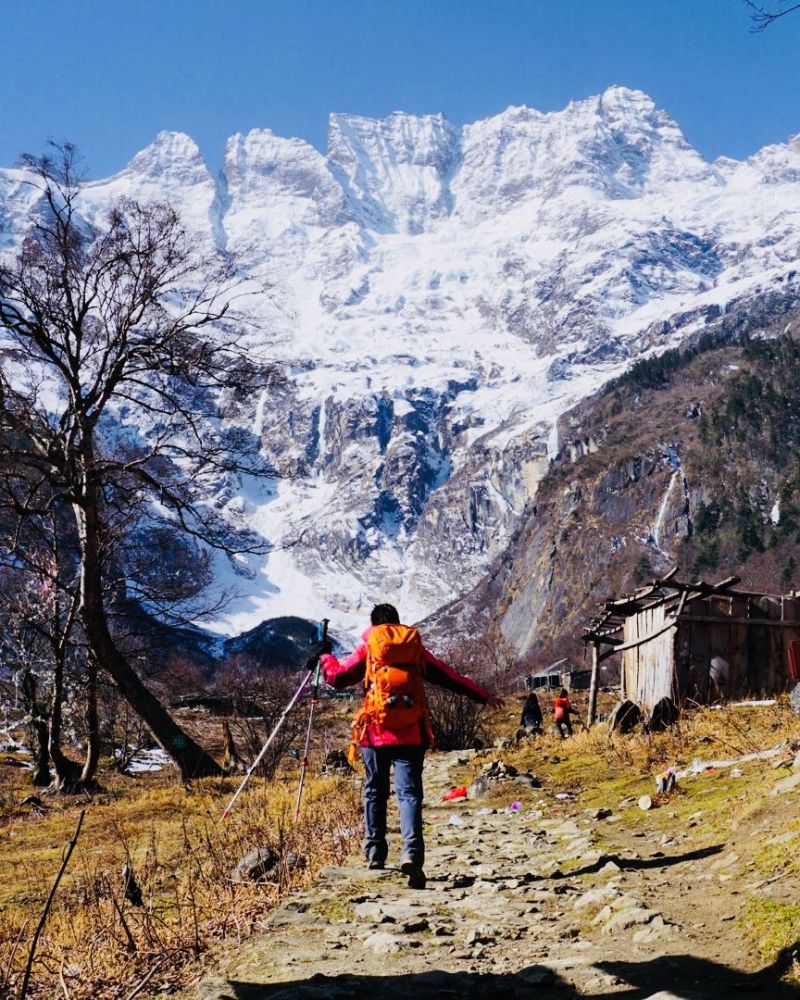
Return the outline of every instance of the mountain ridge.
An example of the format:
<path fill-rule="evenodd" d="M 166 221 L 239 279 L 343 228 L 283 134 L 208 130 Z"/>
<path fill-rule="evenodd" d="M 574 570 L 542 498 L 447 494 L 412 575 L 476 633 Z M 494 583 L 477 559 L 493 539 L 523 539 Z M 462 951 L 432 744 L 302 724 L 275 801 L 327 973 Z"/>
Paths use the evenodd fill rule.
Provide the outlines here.
<path fill-rule="evenodd" d="M 394 598 L 408 618 L 423 618 L 469 591 L 504 551 L 556 450 L 558 417 L 637 359 L 673 347 L 742 303 L 770 294 L 794 299 L 800 243 L 800 141 L 774 144 L 744 161 L 705 161 L 686 139 L 676 122 L 641 91 L 615 86 L 554 113 L 514 107 L 482 121 L 456 127 L 442 115 L 332 116 L 328 157 L 302 141 L 259 128 L 229 138 L 219 179 L 212 176 L 195 142 L 183 134 L 163 132 L 118 174 L 84 185 L 79 207 L 87 219 L 99 219 L 117 196 L 171 201 L 180 212 L 193 239 L 230 259 L 250 297 L 244 332 L 253 350 L 275 359 L 287 374 L 281 386 L 267 385 L 255 399 L 230 401 L 227 418 L 249 428 L 280 477 L 266 486 L 242 481 L 221 484 L 215 503 L 234 520 L 243 520 L 270 544 L 267 558 L 218 567 L 221 585 L 237 584 L 241 597 L 214 627 L 231 635 L 283 614 L 332 619 L 338 630 L 356 632 L 370 601 Z M 13 249 L 34 207 L 23 170 L 0 170 L 0 248 Z"/>

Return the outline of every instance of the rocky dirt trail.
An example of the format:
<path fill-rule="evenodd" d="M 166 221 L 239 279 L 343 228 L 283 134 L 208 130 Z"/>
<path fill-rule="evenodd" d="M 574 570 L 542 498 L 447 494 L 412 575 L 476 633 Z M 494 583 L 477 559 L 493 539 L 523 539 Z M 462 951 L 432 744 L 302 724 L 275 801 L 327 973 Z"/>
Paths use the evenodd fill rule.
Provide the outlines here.
<path fill-rule="evenodd" d="M 567 798 L 513 811 L 469 802 L 442 803 L 439 796 L 451 784 L 451 768 L 464 761 L 463 754 L 432 754 L 426 764 L 426 830 L 428 887 L 423 891 L 408 889 L 399 870 L 369 871 L 354 857 L 349 867 L 325 868 L 311 888 L 288 899 L 265 923 L 264 933 L 225 953 L 218 973 L 201 981 L 194 994 L 199 1000 L 333 1000 L 372 995 L 387 1000 L 459 997 L 492 998 L 623 997 L 629 1000 L 724 1000 L 728 997 L 784 1000 L 800 998 L 797 987 L 780 982 L 774 969 L 760 974 L 737 921 L 751 889 L 759 888 L 740 844 L 724 840 L 690 819 L 673 834 L 625 828 L 617 816 Z M 509 807 L 516 787 L 509 783 Z"/>

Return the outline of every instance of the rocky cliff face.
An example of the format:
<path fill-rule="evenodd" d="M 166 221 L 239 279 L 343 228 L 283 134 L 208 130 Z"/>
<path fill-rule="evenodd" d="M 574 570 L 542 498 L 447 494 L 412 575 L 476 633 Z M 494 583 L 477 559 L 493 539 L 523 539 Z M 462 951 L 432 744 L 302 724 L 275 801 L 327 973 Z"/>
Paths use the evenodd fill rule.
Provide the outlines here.
<path fill-rule="evenodd" d="M 606 599 L 630 592 L 676 566 L 682 579 L 718 579 L 736 572 L 746 587 L 769 593 L 782 593 L 800 584 L 800 563 L 795 555 L 800 519 L 800 474 L 791 442 L 797 433 L 796 386 L 800 371 L 800 313 L 797 306 L 770 323 L 759 323 L 752 311 L 740 316 L 737 332 L 733 314 L 692 345 L 641 363 L 615 383 L 563 415 L 559 422 L 562 447 L 543 478 L 534 504 L 529 504 L 508 549 L 473 593 L 433 616 L 425 625 L 441 638 L 453 633 L 472 634 L 476 626 L 501 637 L 515 656 L 541 665 L 566 654 L 581 655 L 580 633 Z"/>
<path fill-rule="evenodd" d="M 373 600 L 394 598 L 408 619 L 421 617 L 461 597 L 495 565 L 522 526 L 550 457 L 559 450 L 558 417 L 640 356 L 662 351 L 753 303 L 771 301 L 778 312 L 794 299 L 800 230 L 800 146 L 796 140 L 763 150 L 746 162 L 704 162 L 670 117 L 641 92 L 617 87 L 548 115 L 523 106 L 458 129 L 441 115 L 417 117 L 398 113 L 379 121 L 346 115 L 331 116 L 328 155 L 263 128 L 228 140 L 220 177 L 213 178 L 190 137 L 164 132 L 115 177 L 85 185 L 81 207 L 87 218 L 98 218 L 118 196 L 172 201 L 181 212 L 193 239 L 233 262 L 243 283 L 242 325 L 253 351 L 279 362 L 285 377 L 230 407 L 230 421 L 247 430 L 276 470 L 276 479 L 264 488 L 245 481 L 221 483 L 214 502 L 269 540 L 269 557 L 218 569 L 221 582 L 237 584 L 241 597 L 217 628 L 236 633 L 282 613 L 331 618 L 340 629 L 355 629 Z M 18 243 L 33 205 L 23 170 L 0 170 L 0 248 Z"/>

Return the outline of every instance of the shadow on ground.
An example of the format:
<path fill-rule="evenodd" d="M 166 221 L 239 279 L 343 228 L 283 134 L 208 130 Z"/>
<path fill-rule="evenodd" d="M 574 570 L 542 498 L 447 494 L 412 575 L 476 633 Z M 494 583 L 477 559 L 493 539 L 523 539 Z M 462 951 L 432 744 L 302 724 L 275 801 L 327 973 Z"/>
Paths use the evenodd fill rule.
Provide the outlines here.
<path fill-rule="evenodd" d="M 232 981 L 219 993 L 198 992 L 202 1000 L 349 1000 L 353 997 L 375 996 L 381 1000 L 445 1000 L 449 998 L 468 998 L 476 1000 L 570 1000 L 590 996 L 597 1000 L 645 1000 L 663 991 L 676 1000 L 717 1000 L 730 997 L 739 1000 L 800 1000 L 800 985 L 780 981 L 791 968 L 797 945 L 784 950 L 772 965 L 756 973 L 741 973 L 722 964 L 688 955 L 661 956 L 644 962 L 601 962 L 595 967 L 598 975 L 613 977 L 614 985 L 594 987 L 600 992 L 581 992 L 555 973 L 542 966 L 530 966 L 513 974 L 431 971 L 416 974 L 377 976 L 346 974 L 329 977 L 319 973 L 307 979 L 266 985 Z"/>
<path fill-rule="evenodd" d="M 677 855 L 665 855 L 659 852 L 650 858 L 627 859 L 614 855 L 603 855 L 595 862 L 582 868 L 565 873 L 558 871 L 542 878 L 556 879 L 563 878 L 572 878 L 587 874 L 597 874 L 609 861 L 615 864 L 622 870 L 642 870 L 668 867 L 682 863 L 706 859 L 722 852 L 726 846 L 722 844 L 694 850 Z"/>

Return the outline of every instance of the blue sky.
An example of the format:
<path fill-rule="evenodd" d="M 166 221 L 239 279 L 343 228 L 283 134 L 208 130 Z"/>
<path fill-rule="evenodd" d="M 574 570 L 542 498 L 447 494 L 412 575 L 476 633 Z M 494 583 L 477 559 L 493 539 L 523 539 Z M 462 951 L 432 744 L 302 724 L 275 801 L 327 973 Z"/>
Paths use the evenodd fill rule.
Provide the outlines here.
<path fill-rule="evenodd" d="M 117 171 L 161 129 L 181 130 L 193 135 L 213 169 L 219 164 L 226 136 L 258 126 L 305 139 L 324 151 L 327 115 L 333 110 L 382 117 L 397 109 L 421 114 L 442 111 L 457 125 L 491 115 L 514 103 L 551 111 L 616 83 L 643 89 L 676 118 L 690 140 L 708 158 L 723 154 L 740 158 L 800 131 L 800 14 L 787 16 L 763 34 L 751 34 L 749 15 L 741 0 L 22 0 L 0 0 L 3 52 L 0 61 L 0 165 L 11 165 L 22 151 L 41 152 L 48 139 L 70 139 L 80 146 L 93 177 Z"/>

